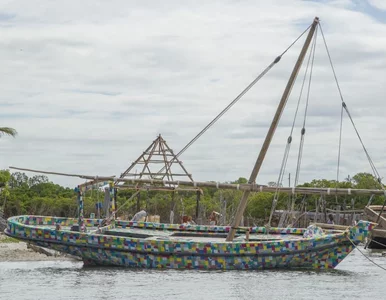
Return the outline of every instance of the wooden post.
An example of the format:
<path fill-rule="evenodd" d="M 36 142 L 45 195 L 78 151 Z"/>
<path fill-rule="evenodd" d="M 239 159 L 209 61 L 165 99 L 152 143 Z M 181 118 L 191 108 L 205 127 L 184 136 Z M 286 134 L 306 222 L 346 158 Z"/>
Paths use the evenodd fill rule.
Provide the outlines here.
<path fill-rule="evenodd" d="M 352 202 L 352 210 L 355 210 L 355 200 L 353 197 Z M 355 216 L 355 212 L 354 212 L 352 224 L 350 225 L 355 225 L 356 223 Z"/>
<path fill-rule="evenodd" d="M 169 223 L 172 224 L 174 223 L 174 217 L 175 201 L 175 191 L 173 191 L 172 194 L 171 201 L 170 214 L 169 219 Z"/>
<path fill-rule="evenodd" d="M 115 187 L 115 183 L 113 183 L 114 187 L 113 189 L 114 195 L 114 203 L 115 211 L 119 210 L 118 209 L 117 200 L 117 188 Z M 115 217 L 117 217 L 116 215 Z"/>
<path fill-rule="evenodd" d="M 101 204 L 98 200 L 97 202 L 97 218 L 100 219 L 101 217 Z M 99 191 L 98 192 L 99 194 Z"/>
<path fill-rule="evenodd" d="M 147 193 L 149 193 L 147 190 L 146 197 L 146 201 L 145 208 L 146 206 L 145 211 L 146 211 L 145 222 L 149 221 L 148 220 L 149 210 L 149 194 Z"/>
<path fill-rule="evenodd" d="M 322 196 L 323 197 L 322 200 L 322 206 L 323 204 L 322 210 L 323 208 L 324 222 L 326 223 L 328 222 L 327 217 L 326 202 L 326 198 L 323 194 Z"/>
<path fill-rule="evenodd" d="M 83 193 L 80 187 L 79 186 L 74 190 L 77 192 L 78 204 L 78 220 L 79 232 L 83 232 L 85 231 L 84 222 L 84 206 L 83 197 Z"/>
<path fill-rule="evenodd" d="M 272 122 L 256 162 L 249 179 L 249 183 L 255 183 L 258 174 L 268 149 L 277 126 L 286 103 L 300 68 L 302 64 L 307 51 L 310 44 L 317 25 L 319 20 L 316 16 L 310 29 L 307 37 L 297 61 L 292 72 L 279 104 Z M 246 190 L 243 194 L 241 199 L 233 222 L 232 223 L 231 228 L 226 239 L 228 241 L 233 241 L 236 231 L 236 229 L 239 225 L 243 216 L 246 207 L 248 198 L 250 191 Z"/>
<path fill-rule="evenodd" d="M 341 206 L 339 205 L 337 205 L 336 208 L 336 225 L 340 225 L 340 210 Z"/>
<path fill-rule="evenodd" d="M 110 181 L 112 182 L 109 182 L 109 193 L 110 197 L 109 214 L 111 218 L 115 219 L 115 203 L 114 182 Z"/>
<path fill-rule="evenodd" d="M 200 190 L 197 190 L 196 193 L 196 221 L 198 220 L 199 214 L 199 210 L 200 194 L 201 196 Z"/>
<path fill-rule="evenodd" d="M 111 203 L 110 194 L 110 189 L 109 187 L 105 187 L 104 190 L 104 204 L 103 202 L 104 210 L 104 218 L 108 219 L 109 217 L 110 219 L 110 206 L 111 208 L 110 201 Z"/>
<path fill-rule="evenodd" d="M 304 201 L 304 214 L 303 227 L 306 228 L 308 227 L 308 222 L 307 207 L 307 198 L 305 198 Z"/>
<path fill-rule="evenodd" d="M 141 193 L 138 193 L 137 197 L 136 212 L 139 212 L 140 210 L 140 197 Z"/>
<path fill-rule="evenodd" d="M 227 207 L 227 201 L 223 196 L 222 192 L 220 192 L 220 204 L 221 208 L 220 212 L 222 216 L 221 215 L 220 221 L 220 225 L 226 225 L 226 221 Z"/>

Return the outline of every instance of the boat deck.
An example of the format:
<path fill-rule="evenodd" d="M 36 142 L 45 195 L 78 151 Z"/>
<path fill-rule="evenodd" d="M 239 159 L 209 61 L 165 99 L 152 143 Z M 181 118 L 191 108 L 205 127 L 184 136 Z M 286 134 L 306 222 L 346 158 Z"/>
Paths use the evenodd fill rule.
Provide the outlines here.
<path fill-rule="evenodd" d="M 153 240 L 195 242 L 224 242 L 228 234 L 224 232 L 219 233 L 209 232 L 186 232 L 182 231 L 160 230 L 137 228 L 124 228 L 119 227 L 107 230 L 99 234 L 111 236 L 117 236 L 131 238 L 135 238 L 147 240 Z M 266 234 L 262 233 L 258 234 L 254 233 L 249 235 L 249 242 L 258 241 L 267 241 L 265 242 L 284 240 L 292 239 L 291 240 L 301 239 L 303 235 L 293 234 Z M 236 234 L 234 241 L 238 241 L 242 242 L 246 241 L 246 234 Z M 54 229 L 55 225 L 35 225 L 34 227 L 45 229 Z M 87 232 L 97 234 L 98 227 L 87 227 Z M 60 230 L 65 232 L 72 231 L 71 226 L 62 226 Z"/>

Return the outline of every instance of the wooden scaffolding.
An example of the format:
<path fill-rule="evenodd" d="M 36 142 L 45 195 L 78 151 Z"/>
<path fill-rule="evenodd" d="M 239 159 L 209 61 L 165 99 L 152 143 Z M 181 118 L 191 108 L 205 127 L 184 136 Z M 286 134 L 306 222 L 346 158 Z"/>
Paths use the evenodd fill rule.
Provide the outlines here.
<path fill-rule="evenodd" d="M 175 191 L 191 191 L 196 193 L 197 200 L 196 207 L 196 221 L 199 217 L 199 207 L 200 197 L 202 193 L 202 189 L 195 187 L 179 186 L 179 179 L 184 182 L 194 182 L 192 175 L 187 171 L 182 162 L 168 145 L 160 133 L 157 137 L 143 152 L 120 176 L 115 182 L 115 187 L 122 189 L 144 190 L 151 191 L 169 191 L 173 193 L 172 197 L 171 210 L 172 212 L 174 210 L 175 200 L 174 202 Z M 151 181 L 146 183 L 137 182 L 138 179 L 147 179 Z M 138 194 L 137 201 L 137 210 L 140 210 L 139 200 L 140 202 L 140 194 Z"/>
<path fill-rule="evenodd" d="M 193 182 L 193 177 L 186 169 L 183 164 L 174 153 L 160 134 L 142 154 L 120 175 L 119 179 L 149 179 L 170 181 L 174 181 L 178 178 L 188 179 L 189 181 Z M 171 190 L 178 188 L 175 184 L 166 183 L 162 186 L 158 186 L 158 189 Z M 142 183 L 136 183 L 130 186 L 126 183 L 125 187 L 137 189 Z M 116 182 L 116 184 L 124 184 L 121 182 Z"/>

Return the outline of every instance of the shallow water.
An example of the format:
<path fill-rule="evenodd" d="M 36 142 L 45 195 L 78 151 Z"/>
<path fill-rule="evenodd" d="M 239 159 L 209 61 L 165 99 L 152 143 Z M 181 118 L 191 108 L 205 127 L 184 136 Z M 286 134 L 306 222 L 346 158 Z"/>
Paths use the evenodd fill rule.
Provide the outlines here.
<path fill-rule="evenodd" d="M 355 250 L 335 270 L 327 271 L 220 271 L 137 270 L 118 268 L 85 268 L 81 262 L 64 261 L 18 262 L 0 262 L 0 299 L 147 299 L 249 299 L 375 299 L 386 299 L 384 288 L 386 279 L 386 271 L 377 267 L 367 260 L 359 251 Z M 372 253 L 362 248 L 362 251 L 378 264 L 386 268 L 386 257 L 382 257 L 380 252 Z"/>

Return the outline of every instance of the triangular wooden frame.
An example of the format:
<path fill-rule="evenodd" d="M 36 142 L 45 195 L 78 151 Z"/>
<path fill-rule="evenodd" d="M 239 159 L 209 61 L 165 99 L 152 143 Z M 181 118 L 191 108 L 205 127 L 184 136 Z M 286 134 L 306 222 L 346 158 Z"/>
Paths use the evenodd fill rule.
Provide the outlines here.
<path fill-rule="evenodd" d="M 174 177 L 184 177 L 180 180 L 186 180 L 186 177 L 193 182 L 192 174 L 188 173 L 182 162 L 177 157 L 160 134 L 146 149 L 120 176 L 120 178 L 133 179 L 149 179 L 173 181 L 179 180 Z M 170 184 L 165 184 L 165 190 L 170 190 L 170 188 L 178 188 L 177 186 Z M 172 171 L 172 167 L 175 167 L 178 166 L 182 172 L 176 173 Z M 128 187 L 137 188 L 139 187 L 138 183 Z M 139 167 L 140 172 L 136 173 L 136 167 Z"/>

